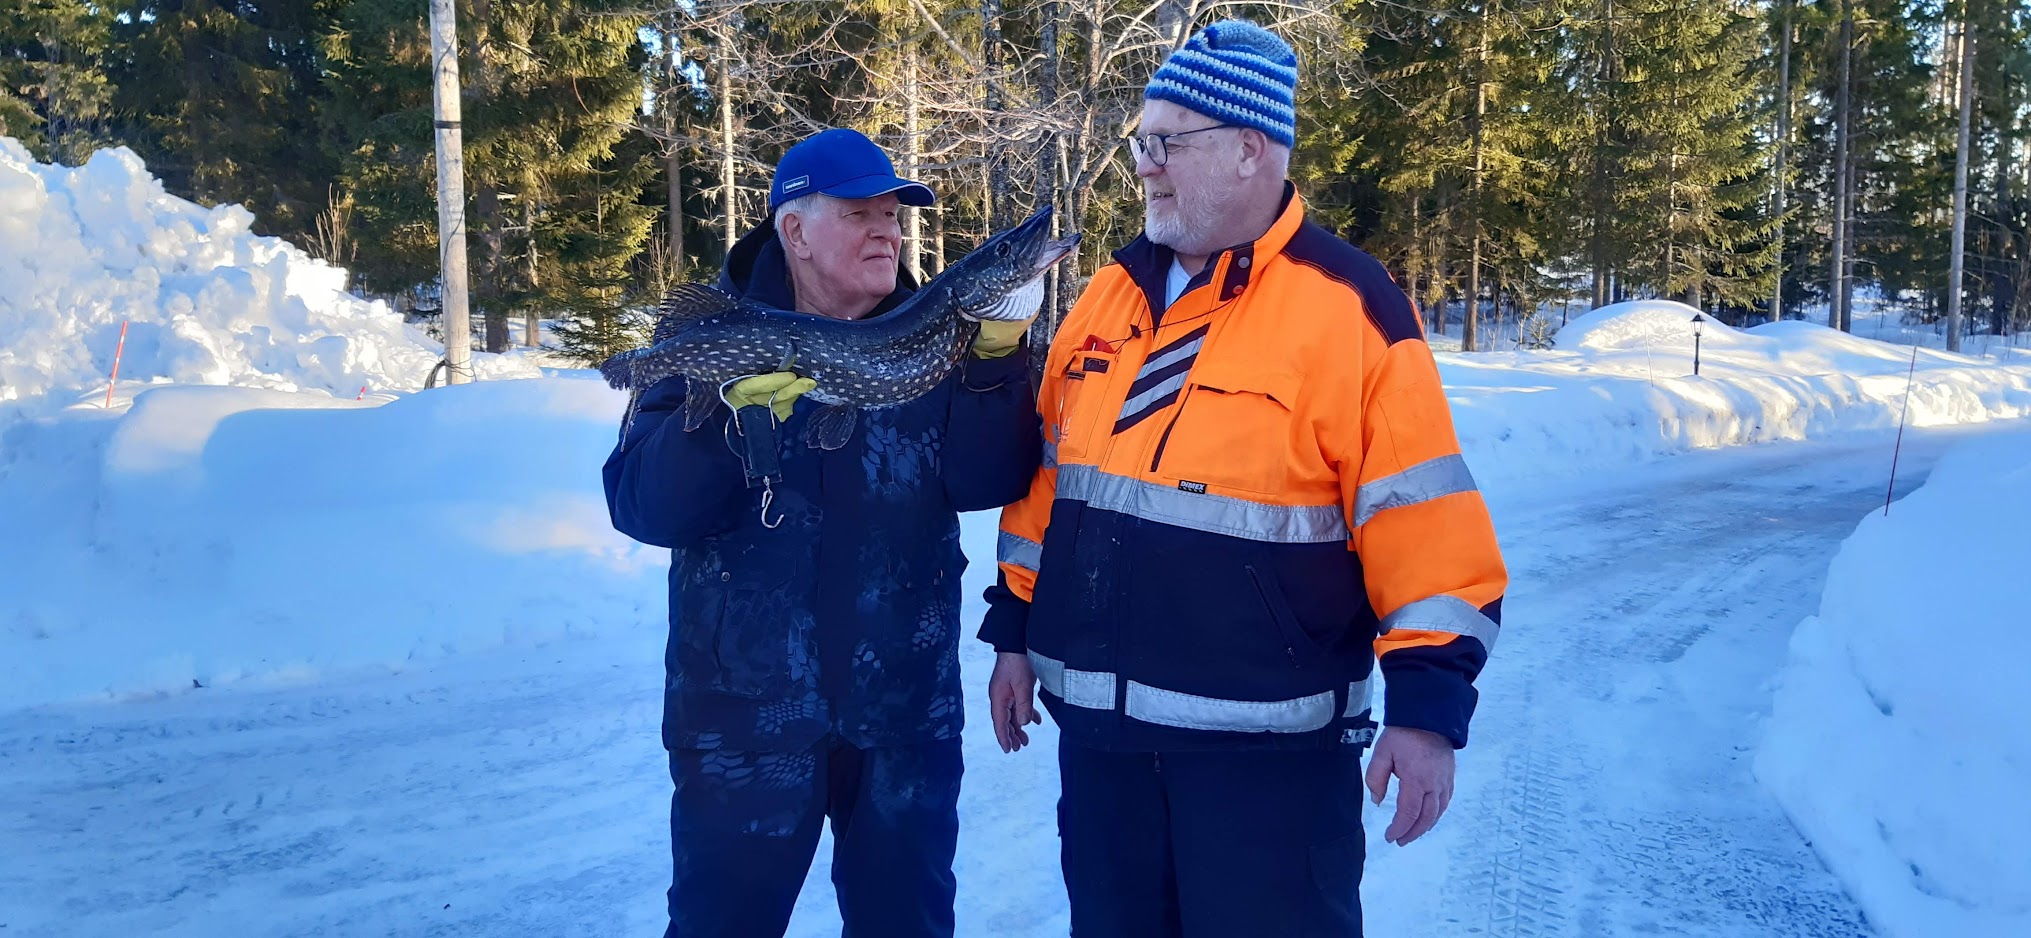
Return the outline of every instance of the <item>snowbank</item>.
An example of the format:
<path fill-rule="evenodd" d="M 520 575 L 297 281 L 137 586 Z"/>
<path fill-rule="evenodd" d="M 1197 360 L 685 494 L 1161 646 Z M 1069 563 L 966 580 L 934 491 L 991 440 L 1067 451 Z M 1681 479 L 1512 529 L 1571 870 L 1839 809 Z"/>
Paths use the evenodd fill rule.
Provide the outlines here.
<path fill-rule="evenodd" d="M 2031 610 L 2031 540 L 2031 434 L 2013 434 L 1953 450 L 1936 468 L 1925 485 L 1883 515 L 1867 517 L 1832 562 L 1818 616 L 1806 619 L 1795 632 L 1755 770 L 1886 936 L 2016 936 L 2031 933 L 2031 733 L 2031 686 L 2023 677 L 2031 646 L 2026 610 Z"/>
<path fill-rule="evenodd" d="M 1708 321 L 1700 345 L 1700 376 L 1693 377 L 1692 307 L 1668 301 L 1639 301 L 1602 308 L 1573 320 L 1557 335 L 1557 348 L 1550 351 L 1437 355 L 1462 441 L 1477 478 L 1498 483 L 1617 467 L 1696 449 L 1895 429 L 1904 405 L 1914 349 L 1871 340 L 1797 320 L 1739 330 Z M 2031 416 L 2031 364 L 2005 365 L 1975 357 L 1919 349 L 1908 420 L 1916 427 Z"/>
<path fill-rule="evenodd" d="M 245 679 L 307 679 L 329 668 L 403 665 L 462 650 L 623 629 L 661 628 L 667 551 L 644 547 L 611 530 L 598 473 L 613 442 L 624 397 L 593 380 L 489 381 L 408 396 L 380 406 L 309 394 L 240 388 L 173 386 L 147 391 L 124 416 L 82 409 L 58 419 L 21 422 L 0 442 L 0 608 L 0 708 L 64 699 L 217 685 Z"/>
<path fill-rule="evenodd" d="M 237 204 L 208 209 L 170 195 L 130 150 L 99 150 L 80 168 L 38 163 L 13 139 L 0 138 L 0 420 L 53 411 L 103 395 L 124 321 L 129 324 L 119 375 L 123 387 L 171 382 L 317 391 L 352 399 L 363 386 L 378 391 L 420 388 L 443 348 L 402 321 L 389 307 L 345 293 L 346 274 L 281 240 L 252 234 L 253 216 Z M 537 368 L 512 356 L 476 355 L 475 370 L 486 377 L 535 376 Z"/>
<path fill-rule="evenodd" d="M 1670 300 L 1639 300 L 1608 305 L 1574 318 L 1554 333 L 1555 344 L 1561 348 L 1611 351 L 1650 348 L 1681 348 L 1689 355 L 1693 344 L 1691 320 L 1699 311 L 1687 305 Z M 1710 317 L 1704 317 L 1702 346 L 1734 345 L 1741 332 Z"/>

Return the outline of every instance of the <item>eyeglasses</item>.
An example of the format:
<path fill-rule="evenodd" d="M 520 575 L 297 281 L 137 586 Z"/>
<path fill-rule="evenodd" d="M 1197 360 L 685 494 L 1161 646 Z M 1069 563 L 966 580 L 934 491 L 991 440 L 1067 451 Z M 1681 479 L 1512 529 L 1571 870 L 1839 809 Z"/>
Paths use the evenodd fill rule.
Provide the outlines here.
<path fill-rule="evenodd" d="M 1143 134 L 1129 137 L 1129 143 L 1132 150 L 1138 158 L 1147 157 L 1154 166 L 1163 167 L 1168 163 L 1168 141 L 1173 138 L 1211 130 L 1232 128 L 1238 125 L 1219 124 L 1213 126 L 1166 134 Z"/>

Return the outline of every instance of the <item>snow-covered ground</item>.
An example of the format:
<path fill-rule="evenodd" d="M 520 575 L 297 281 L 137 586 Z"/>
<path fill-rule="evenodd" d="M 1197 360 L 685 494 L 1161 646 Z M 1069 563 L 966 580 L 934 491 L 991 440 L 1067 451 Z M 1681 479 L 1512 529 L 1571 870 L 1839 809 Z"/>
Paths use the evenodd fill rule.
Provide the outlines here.
<path fill-rule="evenodd" d="M 1817 612 L 1798 627 L 1755 768 L 1826 862 L 1846 882 L 1882 934 L 1901 938 L 1938 935 L 2031 935 L 2031 720 L 2031 686 L 2024 679 L 2031 643 L 2031 433 L 1987 439 L 1949 452 L 1924 486 L 1884 512 L 1874 509 L 1835 555 Z"/>
<path fill-rule="evenodd" d="M 472 653 L 397 674 L 359 674 L 302 687 L 195 691 L 144 703 L 59 705 L 1 714 L 0 917 L 10 935 L 648 935 L 659 929 L 667 866 L 668 777 L 658 742 L 661 634 L 651 626 Z M 1485 678 L 1475 744 L 1462 754 L 1458 797 L 1434 835 L 1401 850 L 1378 840 L 1392 805 L 1372 809 L 1365 912 L 1372 935 L 1646 935 L 1846 937 L 1868 933 L 1863 914 L 1749 773 L 1752 738 L 1792 626 L 1813 608 L 1826 558 L 1883 492 L 1887 448 L 1871 442 L 1784 444 L 1697 454 L 1609 475 L 1496 492 L 1492 502 L 1515 579 L 1503 642 Z M 1005 757 L 978 718 L 968 727 L 959 870 L 961 935 L 1015 938 L 1065 934 L 1064 898 L 1056 867 L 1054 728 L 1035 727 L 1037 747 Z M 838 934 L 823 844 L 790 934 L 801 938 Z M 1955 429 L 1907 436 L 1903 490 L 1916 484 Z M 991 656 L 969 641 L 961 656 L 975 715 Z M 991 553 L 995 517 L 967 516 L 964 546 L 976 559 Z M 978 563 L 968 573 L 969 618 L 992 568 Z"/>

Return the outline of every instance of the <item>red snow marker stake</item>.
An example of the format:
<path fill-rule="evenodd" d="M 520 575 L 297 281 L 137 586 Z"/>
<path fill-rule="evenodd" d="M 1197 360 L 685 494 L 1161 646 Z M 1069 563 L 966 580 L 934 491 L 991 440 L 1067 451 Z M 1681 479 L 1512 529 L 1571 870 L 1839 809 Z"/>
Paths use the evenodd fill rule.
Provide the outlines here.
<path fill-rule="evenodd" d="M 356 397 L 356 402 L 363 400 L 364 394 L 367 390 L 367 386 L 363 385 Z"/>
<path fill-rule="evenodd" d="M 1886 493 L 1886 501 L 1884 515 L 1888 515 L 1894 492 L 1895 479 L 1898 462 L 1901 455 L 1901 438 L 1913 386 L 1915 382 L 1915 367 L 1919 346 L 1914 343 L 1910 370 L 1907 377 L 1907 392 L 1900 415 L 1900 422 L 1893 455 L 1893 463 L 1891 468 L 1889 489 Z"/>
<path fill-rule="evenodd" d="M 123 320 L 120 336 L 118 341 L 105 404 L 105 409 L 110 409 L 113 399 L 120 364 L 124 349 L 124 342 L 128 329 L 128 321 Z"/>

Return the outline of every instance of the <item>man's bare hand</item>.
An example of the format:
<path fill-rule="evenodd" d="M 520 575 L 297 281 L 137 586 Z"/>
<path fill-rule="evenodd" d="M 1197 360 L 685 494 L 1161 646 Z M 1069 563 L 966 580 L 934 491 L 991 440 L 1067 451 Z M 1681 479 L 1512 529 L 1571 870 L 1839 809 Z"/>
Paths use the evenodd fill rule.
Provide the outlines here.
<path fill-rule="evenodd" d="M 1376 743 L 1366 775 L 1366 782 L 1374 803 L 1380 804 L 1386 795 L 1390 776 L 1398 778 L 1397 804 L 1393 820 L 1385 832 L 1385 841 L 1404 846 L 1431 830 L 1448 807 L 1454 790 L 1455 754 L 1451 741 L 1438 733 L 1406 727 L 1386 727 Z"/>
<path fill-rule="evenodd" d="M 990 711 L 997 742 L 1005 753 L 1018 751 L 1030 742 L 1024 725 L 1041 723 L 1042 719 L 1034 707 L 1035 677 L 1027 655 L 1018 653 L 999 653 L 989 681 Z"/>

